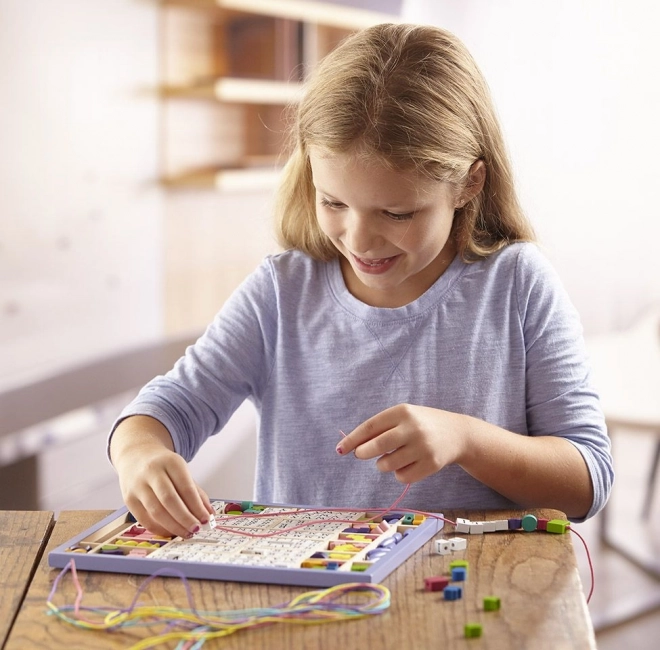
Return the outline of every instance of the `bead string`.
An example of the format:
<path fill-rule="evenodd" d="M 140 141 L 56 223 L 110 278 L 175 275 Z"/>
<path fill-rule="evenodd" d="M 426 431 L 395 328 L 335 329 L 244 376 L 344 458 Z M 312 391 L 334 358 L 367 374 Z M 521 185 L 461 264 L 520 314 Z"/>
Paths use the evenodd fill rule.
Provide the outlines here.
<path fill-rule="evenodd" d="M 113 632 L 135 627 L 153 627 L 164 626 L 164 630 L 132 645 L 130 650 L 142 650 L 173 641 L 178 641 L 177 650 L 197 650 L 207 640 L 227 636 L 236 632 L 276 624 L 309 625 L 359 619 L 382 613 L 390 607 L 390 591 L 382 585 L 367 583 L 348 583 L 317 591 L 306 592 L 283 604 L 274 607 L 243 609 L 213 612 L 201 612 L 196 609 L 188 580 L 184 574 L 174 569 L 160 569 L 141 583 L 130 605 L 124 609 L 105 607 L 82 607 L 83 590 L 72 558 L 56 578 L 47 601 L 49 612 L 63 621 L 80 629 Z M 137 600 L 154 578 L 162 575 L 173 575 L 181 579 L 185 587 L 188 609 L 164 606 L 138 606 Z M 77 594 L 74 605 L 56 606 L 53 602 L 59 585 L 65 575 L 70 572 Z M 363 600 L 359 603 L 341 602 L 344 597 L 357 593 Z"/>

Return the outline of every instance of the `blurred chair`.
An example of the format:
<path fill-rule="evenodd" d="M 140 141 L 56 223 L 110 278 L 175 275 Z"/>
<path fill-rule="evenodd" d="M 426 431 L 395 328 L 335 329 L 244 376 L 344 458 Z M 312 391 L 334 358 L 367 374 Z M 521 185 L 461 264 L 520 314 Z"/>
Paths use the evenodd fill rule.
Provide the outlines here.
<path fill-rule="evenodd" d="M 660 462 L 660 440 L 658 440 L 655 447 L 653 460 L 650 473 L 648 479 L 646 496 L 643 504 L 642 513 L 643 518 L 648 520 L 650 515 L 653 498 L 654 495 L 658 469 Z"/>
<path fill-rule="evenodd" d="M 641 517 L 648 524 L 652 507 L 660 458 L 660 309 L 655 309 L 647 314 L 629 330 L 588 339 L 587 347 L 590 354 L 596 388 L 599 392 L 610 436 L 614 436 L 617 431 L 636 432 L 657 436 L 646 482 L 645 493 L 641 506 Z M 609 528 L 611 506 L 606 506 L 600 516 L 600 542 L 610 548 L 654 578 L 660 579 L 660 559 L 656 557 L 646 558 L 636 552 L 634 542 L 623 543 L 614 539 Z M 634 608 L 629 608 L 625 620 L 631 619 L 660 607 L 660 600 L 654 598 Z M 604 621 L 599 630 L 624 621 L 620 619 L 613 621 Z"/>
<path fill-rule="evenodd" d="M 642 508 L 642 517 L 648 518 L 653 499 L 660 455 L 660 309 L 649 313 L 630 329 L 622 332 L 592 338 L 587 341 L 596 383 L 610 434 L 617 429 L 626 429 L 652 433 L 658 436 L 653 459 L 648 476 L 646 494 Z"/>

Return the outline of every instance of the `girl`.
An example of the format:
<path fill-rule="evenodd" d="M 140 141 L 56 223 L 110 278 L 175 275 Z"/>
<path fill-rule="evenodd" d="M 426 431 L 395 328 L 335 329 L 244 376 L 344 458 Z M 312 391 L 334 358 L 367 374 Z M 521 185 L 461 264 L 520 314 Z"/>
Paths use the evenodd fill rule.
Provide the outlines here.
<path fill-rule="evenodd" d="M 556 276 L 532 242 L 533 234 L 518 205 L 506 152 L 486 84 L 470 55 L 453 35 L 430 26 L 380 25 L 355 34 L 324 59 L 309 83 L 296 115 L 293 152 L 286 166 L 277 208 L 279 233 L 285 252 L 267 258 L 230 298 L 206 332 L 165 377 L 154 378 L 122 413 L 110 439 L 110 452 L 127 506 L 141 523 L 162 534 L 191 535 L 212 511 L 208 497 L 191 478 L 186 464 L 210 435 L 220 431 L 242 400 L 251 399 L 260 414 L 255 497 L 258 501 L 330 506 L 387 507 L 401 495 L 402 484 L 413 484 L 400 505 L 423 510 L 553 507 L 577 521 L 594 515 L 606 503 L 614 477 L 603 415 L 590 380 L 579 320 Z"/>

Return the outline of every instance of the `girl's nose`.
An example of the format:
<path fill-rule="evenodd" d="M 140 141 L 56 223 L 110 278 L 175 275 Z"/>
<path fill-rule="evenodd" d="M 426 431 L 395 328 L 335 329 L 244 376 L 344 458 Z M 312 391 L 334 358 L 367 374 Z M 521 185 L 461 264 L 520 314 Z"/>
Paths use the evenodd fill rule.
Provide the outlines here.
<path fill-rule="evenodd" d="M 345 229 L 345 241 L 351 252 L 359 255 L 368 253 L 373 251 L 377 251 L 382 244 L 383 238 L 376 227 L 372 220 L 365 216 L 352 212 L 347 218 Z"/>

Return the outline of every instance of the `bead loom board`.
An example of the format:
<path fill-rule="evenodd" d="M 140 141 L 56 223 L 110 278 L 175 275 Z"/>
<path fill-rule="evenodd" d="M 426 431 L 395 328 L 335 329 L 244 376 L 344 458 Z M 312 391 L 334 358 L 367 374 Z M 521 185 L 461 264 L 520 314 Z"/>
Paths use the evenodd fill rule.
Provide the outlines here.
<path fill-rule="evenodd" d="M 351 582 L 380 582 L 442 529 L 443 520 L 419 516 L 411 522 L 412 514 L 400 509 L 382 514 L 385 510 L 340 512 L 331 508 L 320 510 L 306 506 L 262 505 L 246 502 L 212 500 L 217 526 L 266 535 L 279 530 L 283 533 L 267 537 L 251 537 L 220 529 L 202 530 L 189 539 L 160 537 L 141 527 L 124 506 L 95 525 L 49 552 L 49 566 L 63 568 L 73 558 L 78 570 L 150 575 L 161 569 L 174 568 L 189 578 L 326 587 Z M 286 530 L 312 520 L 325 520 L 290 532 Z M 236 514 L 226 515 L 230 507 Z"/>

